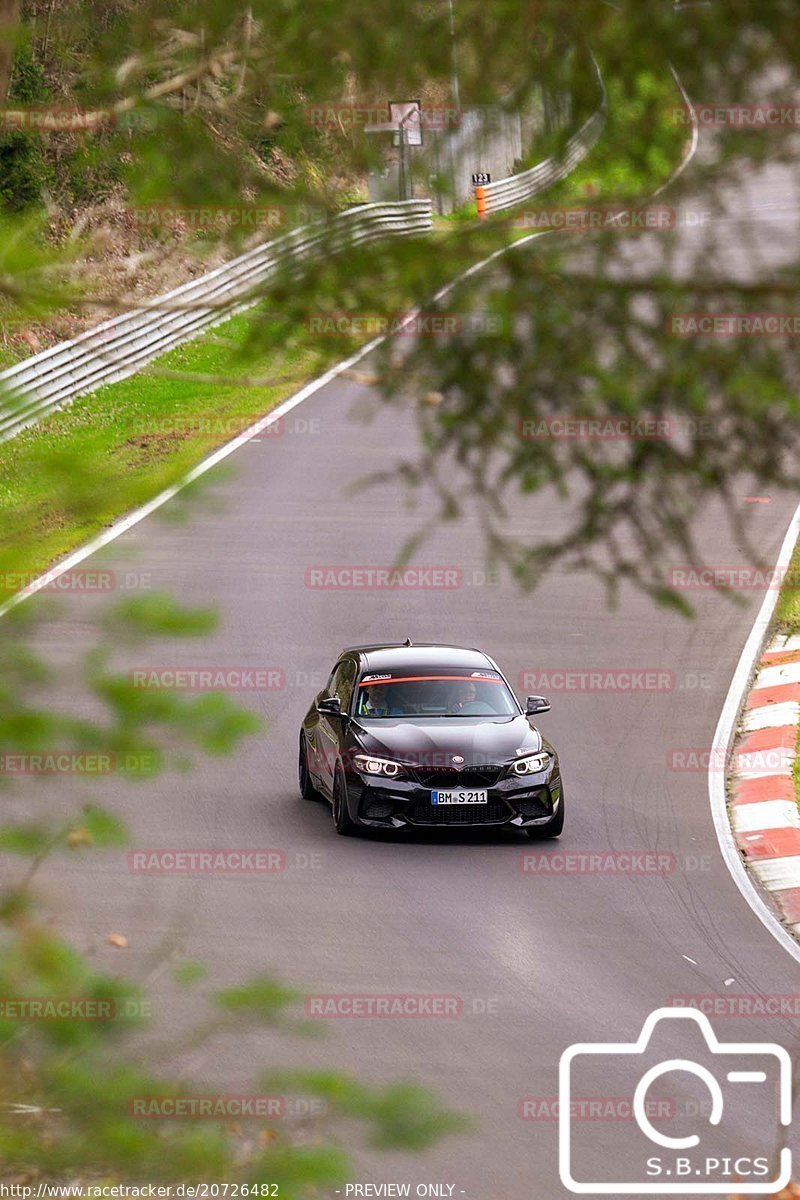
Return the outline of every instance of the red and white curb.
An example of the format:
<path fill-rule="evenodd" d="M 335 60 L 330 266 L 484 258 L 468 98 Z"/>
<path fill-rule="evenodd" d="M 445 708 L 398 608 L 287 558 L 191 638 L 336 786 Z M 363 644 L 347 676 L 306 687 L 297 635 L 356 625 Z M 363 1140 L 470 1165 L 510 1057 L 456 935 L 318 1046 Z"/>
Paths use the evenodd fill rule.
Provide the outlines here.
<path fill-rule="evenodd" d="M 745 704 L 730 763 L 730 815 L 734 837 L 746 865 L 768 893 L 783 922 L 800 938 L 800 813 L 795 792 L 794 767 L 800 717 L 800 636 L 777 636 L 761 655 Z"/>

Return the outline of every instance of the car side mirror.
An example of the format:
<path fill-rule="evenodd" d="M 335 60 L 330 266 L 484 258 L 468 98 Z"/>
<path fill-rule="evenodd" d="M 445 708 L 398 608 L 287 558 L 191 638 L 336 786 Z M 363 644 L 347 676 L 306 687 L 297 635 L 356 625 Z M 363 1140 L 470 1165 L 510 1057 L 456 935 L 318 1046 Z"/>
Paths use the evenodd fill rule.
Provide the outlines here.
<path fill-rule="evenodd" d="M 533 716 L 551 711 L 551 705 L 547 697 L 532 695 L 527 697 L 525 713 L 526 716 Z"/>
<path fill-rule="evenodd" d="M 321 713 L 340 716 L 342 715 L 341 706 L 341 699 L 337 696 L 323 697 L 317 704 L 317 711 Z"/>

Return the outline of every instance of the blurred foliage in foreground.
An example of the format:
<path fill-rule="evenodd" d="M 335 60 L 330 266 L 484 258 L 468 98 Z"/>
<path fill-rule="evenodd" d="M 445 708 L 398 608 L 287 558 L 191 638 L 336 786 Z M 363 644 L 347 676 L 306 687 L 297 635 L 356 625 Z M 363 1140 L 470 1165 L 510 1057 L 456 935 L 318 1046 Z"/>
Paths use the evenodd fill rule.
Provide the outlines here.
<path fill-rule="evenodd" d="M 597 570 L 613 588 L 627 578 L 665 601 L 664 567 L 697 558 L 688 523 L 699 504 L 720 497 L 738 522 L 738 478 L 746 470 L 762 488 L 796 483 L 797 375 L 792 338 L 673 337 L 675 315 L 793 309 L 800 240 L 764 238 L 733 185 L 742 172 L 783 172 L 783 190 L 791 192 L 795 129 L 788 125 L 765 131 L 704 131 L 704 152 L 669 195 L 670 205 L 692 194 L 703 218 L 694 236 L 681 227 L 633 239 L 613 228 L 592 239 L 553 238 L 514 250 L 437 305 L 450 313 L 491 315 L 480 333 L 385 346 L 376 373 L 388 402 L 419 398 L 420 458 L 399 467 L 406 483 L 435 480 L 441 503 L 435 519 L 455 519 L 466 502 L 480 501 L 489 550 L 530 586 L 555 562 Z M 0 0 L 0 97 L 9 107 L 78 104 L 88 113 L 114 113 L 114 128 L 59 135 L 2 130 L 0 295 L 7 320 L 33 318 L 70 302 L 104 314 L 120 297 L 77 293 L 70 264 L 86 248 L 52 246 L 40 207 L 51 193 L 76 198 L 113 182 L 132 205 L 276 203 L 297 219 L 329 212 L 377 154 L 376 143 L 344 124 L 320 130 L 307 117 L 314 104 L 364 105 L 423 94 L 448 102 L 453 57 L 447 3 L 389 4 L 192 0 L 56 0 L 39 3 Z M 3 1027 L 0 1144 L 5 1171 L 74 1174 L 90 1165 L 107 1175 L 206 1176 L 237 1164 L 240 1178 L 280 1181 L 284 1197 L 301 1197 L 344 1177 L 342 1122 L 366 1121 L 378 1145 L 416 1148 L 460 1123 L 408 1084 L 375 1093 L 340 1077 L 297 1075 L 282 1083 L 325 1101 L 323 1125 L 238 1143 L 216 1124 L 134 1123 L 120 1107 L 140 1091 L 178 1094 L 180 1087 L 126 1052 L 135 1024 L 17 1021 Z M 705 105 L 787 100 L 800 49 L 800 29 L 791 0 L 742 0 L 679 11 L 665 1 L 456 0 L 456 53 L 463 103 L 518 105 L 531 86 L 562 86 L 564 54 L 574 46 L 595 56 L 615 105 L 640 96 L 675 69 L 694 99 Z M 191 751 L 225 752 L 252 730 L 252 721 L 215 696 L 190 700 L 136 693 L 112 670 L 112 650 L 131 627 L 139 636 L 207 630 L 207 615 L 185 614 L 162 599 L 123 614 L 70 675 L 61 705 L 35 701 L 47 682 L 42 664 L 25 651 L 20 626 L 3 618 L 0 750 L 32 753 L 53 743 L 120 755 L 150 772 L 181 763 Z M 81 855 L 122 843 L 127 834 L 115 815 L 91 799 L 31 817 L 31 787 L 8 793 L 0 846 L 20 867 L 4 873 L 0 994 L 138 999 L 135 988 L 101 976 L 41 920 L 33 890 L 40 865 L 52 854 Z M 399 298 L 427 296 L 476 256 L 503 247 L 518 230 L 512 217 L 475 225 L 451 222 L 436 238 L 377 250 L 362 258 L 331 256 L 293 280 L 278 279 L 261 298 L 291 329 L 312 312 L 388 313 Z M 291 1022 L 292 995 L 267 979 L 218 997 L 219 1021 Z M 552 487 L 572 501 L 570 522 L 557 538 L 535 530 L 509 535 L 505 514 L 519 498 Z M 618 182 L 627 203 L 630 179 L 650 179 L 663 114 L 644 105 L 640 134 L 603 147 L 627 165 Z M 552 436 L 548 422 L 568 418 L 609 423 L 650 421 L 670 436 L 587 439 Z M 62 491 L 72 511 L 92 512 L 97 492 L 75 456 L 38 481 Z M 576 112 L 591 111 L 598 83 L 588 68 L 574 80 Z M 268 349 L 276 323 L 255 321 L 247 353 Z M 40 138 L 63 139 L 63 155 L 44 154 Z"/>
<path fill-rule="evenodd" d="M 437 394 L 441 403 L 420 406 L 421 453 L 400 472 L 410 486 L 435 474 L 441 498 L 436 520 L 454 519 L 467 502 L 479 501 L 490 553 L 529 587 L 555 562 L 599 572 L 610 586 L 631 580 L 659 600 L 685 603 L 667 584 L 670 564 L 698 561 L 689 523 L 699 505 L 720 498 L 741 536 L 738 495 L 742 470 L 763 490 L 795 484 L 796 370 L 794 336 L 675 336 L 673 319 L 685 314 L 791 313 L 797 273 L 797 238 L 781 237 L 742 211 L 735 182 L 744 170 L 782 170 L 790 190 L 795 126 L 789 121 L 766 129 L 702 129 L 702 152 L 668 195 L 702 224 L 634 236 L 611 226 L 594 238 L 555 237 L 506 255 L 433 307 L 463 316 L 478 310 L 498 318 L 489 330 L 447 339 L 419 337 L 410 356 L 387 344 L 376 380 L 390 401 Z M 353 120 L 314 122 L 315 110 L 385 105 L 390 98 L 419 95 L 452 105 L 451 72 L 457 66 L 462 106 L 498 102 L 514 109 L 534 85 L 550 95 L 564 89 L 564 59 L 574 63 L 569 80 L 575 114 L 591 112 L 598 101 L 595 57 L 615 110 L 638 110 L 639 130 L 611 121 L 596 160 L 608 185 L 602 200 L 631 202 L 631 181 L 659 178 L 669 157 L 662 137 L 665 121 L 691 132 L 671 70 L 700 106 L 786 101 L 799 50 L 791 0 L 732 0 L 722 20 L 715 4 L 677 8 L 660 0 L 600 1 L 457 0 L 452 43 L 447 3 L 419 2 L 399 19 L 394 5 L 345 6 L 158 0 L 100 6 L 91 0 L 17 4 L 14 66 L 0 86 L 32 95 L 51 79 L 88 112 L 113 112 L 116 126 L 71 133 L 65 155 L 81 178 L 110 168 L 131 205 L 276 204 L 295 222 L 339 207 L 351 182 L 380 157 L 382 142 Z M 351 253 L 328 256 L 296 278 L 274 280 L 261 295 L 275 320 L 254 323 L 250 350 L 277 348 L 276 324 L 295 331 L 310 314 L 381 314 L 410 294 L 423 302 L 470 260 L 506 244 L 517 229 L 513 215 L 485 223 L 448 222 L 438 235 L 398 249 L 387 245 L 356 261 Z M 63 303 L 73 284 L 69 261 L 36 232 L 36 214 L 6 212 L 0 260 L 0 287 L 9 320 Z M 569 518 L 557 536 L 510 534 L 507 516 L 520 497 L 555 487 L 569 504 Z M 670 435 L 593 438 L 526 435 L 528 428 L 547 429 L 553 416 L 595 421 L 612 428 L 647 420 Z M 95 313 L 119 298 L 85 293 L 80 302 Z M 320 334 L 320 357 L 330 356 L 332 339 Z M 665 82 L 674 97 L 665 115 Z"/>
<path fill-rule="evenodd" d="M 115 813 L 90 797 L 107 778 L 122 776 L 152 799 L 154 782 L 166 770 L 187 769 L 191 753 L 230 754 L 260 723 L 221 693 L 191 695 L 138 688 L 112 664 L 115 651 L 124 645 L 147 646 L 160 636 L 202 637 L 214 629 L 214 615 L 203 609 L 184 610 L 162 594 L 120 603 L 104 617 L 95 647 L 86 657 L 63 666 L 55 676 L 24 646 L 30 617 L 20 609 L 4 619 L 0 633 L 0 759 L 9 769 L 0 774 L 4 813 L 0 829 L 0 851 L 4 863 L 0 905 L 0 1177 L 5 1181 L 229 1181 L 278 1184 L 280 1197 L 295 1200 L 348 1179 L 349 1124 L 361 1125 L 374 1146 L 421 1151 L 444 1133 L 466 1128 L 463 1119 L 444 1110 L 426 1090 L 407 1083 L 371 1089 L 339 1073 L 284 1073 L 279 1079 L 256 1065 L 248 1097 L 260 1097 L 261 1109 L 244 1110 L 241 1121 L 203 1117 L 198 1100 L 218 1106 L 230 1091 L 218 1078 L 203 1086 L 169 1076 L 157 1027 L 148 1034 L 147 992 L 128 980 L 98 970 L 43 919 L 36 895 L 37 875 L 53 856 L 68 856 L 90 871 L 91 855 L 107 850 L 123 855 L 129 833 Z M 271 978 L 255 978 L 211 996 L 212 1014 L 197 1028 L 184 1029 L 167 1050 L 174 1061 L 183 1047 L 198 1047 L 226 1033 L 245 1039 L 260 1026 L 293 1033 L 316 1032 L 292 1013 L 299 996 Z M 67 777 L 35 801 L 43 780 L 35 774 L 11 787 L 17 765 L 55 749 L 88 764 L 78 786 L 85 800 L 75 803 Z M 186 992 L 203 978 L 201 966 L 183 962 L 174 967 L 175 987 Z M 52 686 L 71 698 L 63 707 L 52 703 Z M 109 932 L 109 943 L 125 948 L 125 934 Z M 85 708 L 98 712 L 92 720 L 76 714 Z"/>

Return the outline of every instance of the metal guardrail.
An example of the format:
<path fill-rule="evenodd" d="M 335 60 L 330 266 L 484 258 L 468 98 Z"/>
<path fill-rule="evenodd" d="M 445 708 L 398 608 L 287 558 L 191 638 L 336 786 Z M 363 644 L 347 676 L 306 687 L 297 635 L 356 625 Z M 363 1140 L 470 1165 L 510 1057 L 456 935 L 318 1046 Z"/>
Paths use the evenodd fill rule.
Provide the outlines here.
<path fill-rule="evenodd" d="M 348 210 L 327 221 L 307 225 L 255 248 L 199 278 L 142 305 L 137 311 L 116 316 L 68 341 L 37 354 L 0 373 L 0 442 L 7 440 L 43 416 L 102 385 L 128 377 L 155 358 L 257 301 L 257 287 L 279 272 L 298 273 L 304 260 L 317 251 L 332 253 L 388 235 L 404 235 L 427 232 L 432 228 L 432 207 L 430 199 L 403 202 L 366 204 Z"/>
<path fill-rule="evenodd" d="M 606 111 L 604 106 L 591 116 L 580 129 L 565 145 L 564 153 L 560 156 L 547 159 L 525 172 L 484 186 L 483 190 L 486 203 L 486 213 L 490 214 L 516 207 L 568 176 L 597 143 L 605 123 Z"/>
<path fill-rule="evenodd" d="M 604 127 L 607 115 L 607 94 L 601 73 L 595 62 L 602 98 L 600 106 L 566 143 L 560 155 L 550 157 L 526 171 L 483 186 L 484 211 L 487 215 L 516 207 L 568 176 L 597 143 Z"/>

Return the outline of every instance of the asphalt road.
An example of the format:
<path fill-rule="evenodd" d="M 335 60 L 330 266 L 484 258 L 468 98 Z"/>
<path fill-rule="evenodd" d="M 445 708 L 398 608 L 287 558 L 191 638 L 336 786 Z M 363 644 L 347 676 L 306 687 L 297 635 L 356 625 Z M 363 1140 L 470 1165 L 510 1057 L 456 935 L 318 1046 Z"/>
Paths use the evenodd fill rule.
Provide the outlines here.
<path fill-rule="evenodd" d="M 270 877 L 148 876 L 129 873 L 124 855 L 106 852 L 48 868 L 42 880 L 56 921 L 101 965 L 150 979 L 159 1048 L 151 1054 L 196 1081 L 222 1081 L 219 1091 L 252 1091 L 258 1065 L 319 1064 L 343 1067 L 370 1081 L 417 1078 L 476 1119 L 473 1133 L 443 1141 L 423 1159 L 361 1151 L 356 1182 L 444 1183 L 471 1200 L 548 1200 L 566 1194 L 558 1179 L 556 1123 L 518 1116 L 521 1098 L 557 1096 L 559 1054 L 574 1041 L 630 1041 L 651 1011 L 680 995 L 796 992 L 797 967 L 753 915 L 720 857 L 709 809 L 706 772 L 669 769 L 668 754 L 709 746 L 734 667 L 763 595 L 753 591 L 738 607 L 711 593 L 697 593 L 697 618 L 689 622 L 626 589 L 611 612 L 596 581 L 557 572 L 532 596 L 520 594 L 509 580 L 487 581 L 475 515 L 435 535 L 413 561 L 461 568 L 464 584 L 451 590 L 318 590 L 305 585 L 306 570 L 317 565 L 388 565 L 421 510 L 409 512 L 401 492 L 390 484 L 353 496 L 346 486 L 366 470 L 391 466 L 415 445 L 411 414 L 375 405 L 367 387 L 338 379 L 289 415 L 285 435 L 249 443 L 231 459 L 236 474 L 216 481 L 214 506 L 200 506 L 185 525 L 150 518 L 126 534 L 102 560 L 140 573 L 189 603 L 214 603 L 223 615 L 222 628 L 208 640 L 161 642 L 156 652 L 119 651 L 118 666 L 268 666 L 285 672 L 284 690 L 241 697 L 270 723 L 232 759 L 206 760 L 193 771 L 137 786 L 110 781 L 103 790 L 132 826 L 136 847 L 275 847 L 286 853 L 286 869 Z M 556 693 L 540 727 L 561 749 L 569 817 L 561 843 L 534 844 L 510 835 L 346 839 L 335 837 L 327 808 L 298 799 L 295 744 L 300 718 L 342 644 L 407 638 L 479 645 L 494 656 L 515 685 L 524 671 L 656 669 L 670 674 L 670 684 L 651 692 Z M 310 993 L 418 993 L 457 996 L 464 1002 L 457 1018 L 330 1019 L 323 1042 L 253 1031 L 184 1050 L 179 1035 L 204 1011 L 206 991 L 267 971 Z M 787 172 L 775 168 L 740 193 L 768 244 L 797 226 Z M 108 599 L 74 597 L 40 633 L 40 647 L 58 663 L 90 639 L 91 618 Z M 601 1179 L 631 1165 L 625 1121 L 582 1121 L 581 1150 Z M 662 874 L 545 870 L 565 854 L 614 850 L 670 855 Z M 740 497 L 757 540 L 774 559 L 794 506 L 794 497 L 774 495 L 769 504 L 745 505 L 746 480 Z M 775 1133 L 766 1111 L 734 1105 L 723 1145 L 738 1152 L 772 1147 Z M 697 531 L 711 563 L 731 565 L 747 561 L 713 505 L 697 517 Z M 716 1022 L 720 1037 L 794 1044 L 796 1021 L 740 1018 Z M 538 495 L 512 518 L 526 530 L 559 529 L 566 512 L 554 496 Z M 180 991 L 171 980 L 170 965 L 188 959 L 207 962 L 210 976 L 195 992 Z M 673 1057 L 686 1050 L 677 1031 L 669 1030 L 664 1042 Z M 111 930 L 129 937 L 125 952 L 105 945 Z M 616 1095 L 608 1075 L 587 1095 Z M 534 854 L 537 872 L 521 871 L 522 856 Z M 61 803 L 79 791 L 64 784 Z"/>

